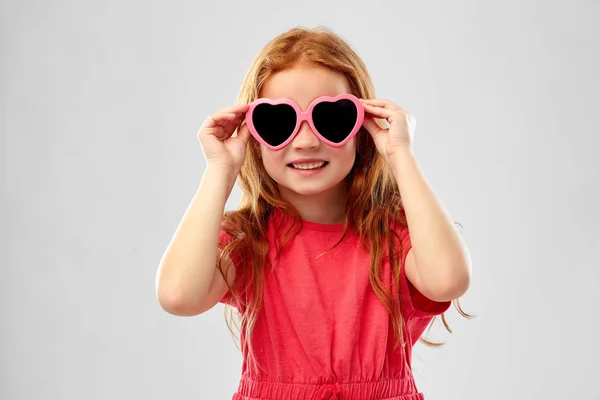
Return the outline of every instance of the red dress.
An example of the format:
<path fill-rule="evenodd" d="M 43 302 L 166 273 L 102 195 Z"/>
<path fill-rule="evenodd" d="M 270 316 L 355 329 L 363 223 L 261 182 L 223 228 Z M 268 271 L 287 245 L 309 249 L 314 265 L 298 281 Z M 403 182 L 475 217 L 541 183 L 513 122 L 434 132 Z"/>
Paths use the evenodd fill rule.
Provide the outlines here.
<path fill-rule="evenodd" d="M 387 310 L 373 291 L 369 279 L 370 254 L 363 249 L 357 234 L 349 232 L 343 242 L 333 250 L 317 258 L 319 254 L 333 245 L 341 236 L 343 224 L 330 225 L 304 221 L 302 230 L 284 249 L 272 273 L 266 267 L 264 286 L 264 306 L 260 313 L 251 338 L 257 360 L 263 370 L 251 369 L 244 359 L 241 380 L 232 400 L 324 400 L 328 399 L 353 400 L 423 400 L 425 396 L 417 390 L 411 369 L 411 349 L 433 317 L 447 310 L 452 302 L 436 302 L 425 297 L 406 279 L 403 264 L 411 245 L 407 227 L 397 226 L 403 244 L 401 282 L 401 310 L 405 323 L 405 340 L 412 345 L 394 349 L 395 339 Z M 281 212 L 276 211 L 268 224 L 267 233 L 270 243 L 274 241 L 276 221 L 285 218 Z M 385 262 L 382 271 L 383 283 L 396 290 L 389 263 Z M 221 230 L 220 243 L 225 243 L 229 237 Z M 227 294 L 220 302 L 232 304 L 232 298 Z M 242 268 L 238 258 L 234 255 L 235 268 Z M 276 251 L 272 245 L 269 256 L 272 261 Z"/>

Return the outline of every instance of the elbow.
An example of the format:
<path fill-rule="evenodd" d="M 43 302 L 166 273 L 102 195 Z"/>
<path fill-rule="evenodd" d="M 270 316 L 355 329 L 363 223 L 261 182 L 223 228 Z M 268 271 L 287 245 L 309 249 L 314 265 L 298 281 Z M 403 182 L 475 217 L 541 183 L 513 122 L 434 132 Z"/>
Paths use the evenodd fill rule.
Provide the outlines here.
<path fill-rule="evenodd" d="M 156 297 L 159 304 L 162 309 L 168 313 L 176 315 L 180 314 L 178 312 L 181 308 L 181 302 L 176 295 L 175 297 L 172 291 L 167 291 L 163 286 L 158 286 L 156 292 Z"/>
<path fill-rule="evenodd" d="M 156 294 L 156 298 L 161 308 L 170 314 L 174 314 L 179 306 L 180 302 L 175 294 L 174 296 L 175 291 L 168 287 L 165 281 L 164 267 L 161 263 L 156 278 L 155 286 Z"/>
<path fill-rule="evenodd" d="M 200 314 L 204 311 L 199 304 L 202 300 L 202 296 L 198 296 L 198 292 L 196 289 L 192 295 L 190 290 L 182 285 L 181 280 L 165 272 L 164 265 L 160 265 L 156 278 L 156 298 L 161 308 L 168 313 L 177 316 L 192 316 Z"/>
<path fill-rule="evenodd" d="M 453 271 L 445 278 L 441 279 L 437 279 L 435 285 L 431 285 L 423 290 L 423 294 L 432 300 L 439 302 L 451 301 L 461 297 L 465 294 L 470 286 L 471 280 L 471 269 L 469 263 L 455 268 L 450 268 L 446 271 Z"/>
<path fill-rule="evenodd" d="M 161 308 L 168 313 L 177 316 L 193 316 L 198 315 L 205 311 L 199 302 L 199 299 L 183 295 L 180 290 L 175 290 L 157 281 L 156 294 L 157 300 Z"/>
<path fill-rule="evenodd" d="M 197 302 L 182 298 L 181 296 L 175 295 L 158 290 L 157 293 L 157 300 L 162 309 L 168 313 L 177 316 L 193 316 L 198 315 L 206 311 Z"/>
<path fill-rule="evenodd" d="M 438 297 L 442 300 L 437 301 L 451 301 L 459 298 L 463 296 L 467 291 L 470 285 L 470 278 L 466 277 L 464 279 L 458 280 L 452 285 L 448 287 L 444 290 L 440 292 Z"/>

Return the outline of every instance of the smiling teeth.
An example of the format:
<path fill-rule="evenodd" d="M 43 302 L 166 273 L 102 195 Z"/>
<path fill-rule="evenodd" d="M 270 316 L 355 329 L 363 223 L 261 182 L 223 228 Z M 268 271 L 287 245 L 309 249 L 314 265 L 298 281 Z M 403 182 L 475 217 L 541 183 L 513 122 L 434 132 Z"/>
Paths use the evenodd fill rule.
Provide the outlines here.
<path fill-rule="evenodd" d="M 325 163 L 323 160 L 322 162 L 314 163 L 306 163 L 300 164 L 292 163 L 292 165 L 294 168 L 301 169 L 314 169 L 322 167 Z"/>

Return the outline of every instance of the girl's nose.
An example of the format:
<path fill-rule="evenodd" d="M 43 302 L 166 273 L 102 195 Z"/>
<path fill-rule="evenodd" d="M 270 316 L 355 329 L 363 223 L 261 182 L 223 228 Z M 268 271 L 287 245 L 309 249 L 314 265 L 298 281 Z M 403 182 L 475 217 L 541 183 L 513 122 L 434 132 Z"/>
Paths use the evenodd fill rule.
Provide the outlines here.
<path fill-rule="evenodd" d="M 312 130 L 308 122 L 307 121 L 303 121 L 297 134 L 294 138 L 291 143 L 295 148 L 314 148 L 319 146 L 320 142 L 319 138 Z"/>

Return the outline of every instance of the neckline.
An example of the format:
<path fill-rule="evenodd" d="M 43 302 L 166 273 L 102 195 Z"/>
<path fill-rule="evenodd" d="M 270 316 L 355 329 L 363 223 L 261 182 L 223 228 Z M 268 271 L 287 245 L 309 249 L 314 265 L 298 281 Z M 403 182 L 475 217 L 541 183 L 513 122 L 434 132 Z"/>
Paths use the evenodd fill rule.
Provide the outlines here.
<path fill-rule="evenodd" d="M 344 227 L 345 223 L 328 224 L 304 220 L 301 220 L 301 229 L 304 230 L 318 231 L 333 232 L 342 232 Z M 275 209 L 274 217 L 278 220 L 291 220 L 291 218 L 278 209 Z"/>
<path fill-rule="evenodd" d="M 339 232 L 343 231 L 344 223 L 328 224 L 308 221 L 302 220 L 302 229 L 321 231 L 335 232 Z"/>

